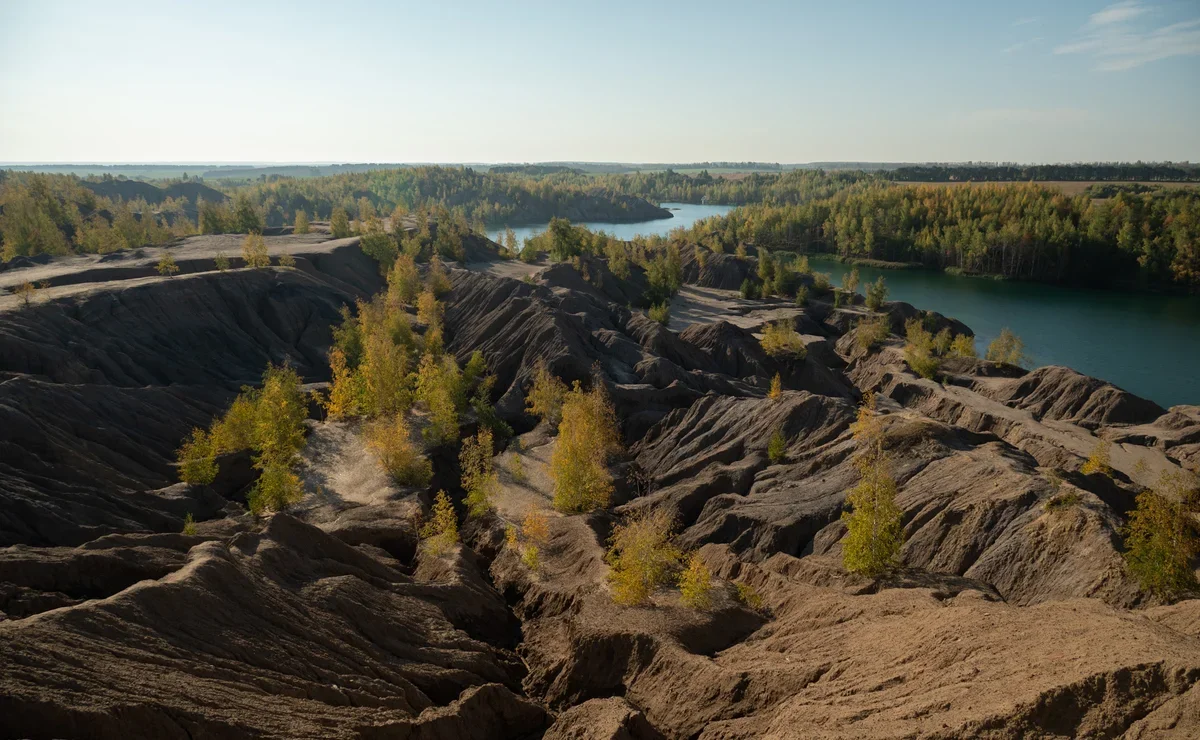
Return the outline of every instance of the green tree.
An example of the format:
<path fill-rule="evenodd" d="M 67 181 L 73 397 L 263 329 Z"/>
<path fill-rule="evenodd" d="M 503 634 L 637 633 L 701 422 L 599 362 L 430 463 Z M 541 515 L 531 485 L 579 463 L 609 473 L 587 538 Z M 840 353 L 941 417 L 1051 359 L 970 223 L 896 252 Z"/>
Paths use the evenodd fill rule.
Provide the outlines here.
<path fill-rule="evenodd" d="M 692 553 L 688 558 L 688 564 L 680 576 L 679 583 L 682 603 L 689 608 L 698 609 L 706 609 L 711 606 L 712 598 L 712 575 L 710 570 L 698 553 Z"/>
<path fill-rule="evenodd" d="M 1028 365 L 1029 359 L 1024 350 L 1023 340 L 1005 326 L 998 337 L 989 344 L 986 354 L 986 359 L 990 361 L 999 362 L 1020 366 Z"/>
<path fill-rule="evenodd" d="M 240 192 L 235 198 L 232 219 L 232 223 L 234 230 L 240 233 L 255 234 L 261 234 L 263 227 L 262 219 L 258 211 L 247 195 Z"/>
<path fill-rule="evenodd" d="M 873 311 L 879 311 L 882 307 L 888 296 L 888 290 L 883 276 L 880 276 L 876 281 L 868 285 L 866 295 L 866 304 L 867 308 Z"/>
<path fill-rule="evenodd" d="M 263 235 L 255 233 L 250 233 L 246 237 L 243 243 L 242 257 L 246 267 L 258 269 L 265 268 L 270 266 L 270 258 Z"/>
<path fill-rule="evenodd" d="M 311 228 L 308 216 L 304 209 L 299 209 L 295 212 L 294 225 L 293 230 L 295 234 L 306 234 L 310 233 Z"/>
<path fill-rule="evenodd" d="M 608 457 L 621 448 L 614 411 L 598 378 L 590 391 L 584 392 L 577 381 L 562 403 L 562 418 L 551 459 L 550 474 L 554 484 L 553 504 L 556 509 L 566 512 L 585 512 L 606 506 L 613 489 L 612 477 L 607 468 Z"/>
<path fill-rule="evenodd" d="M 429 522 L 423 526 L 420 532 L 422 543 L 427 552 L 435 556 L 441 556 L 453 548 L 459 541 L 457 518 L 451 501 L 445 490 L 439 490 L 436 494 Z"/>
<path fill-rule="evenodd" d="M 562 420 L 562 407 L 569 388 L 550 371 L 543 360 L 539 359 L 535 364 L 533 372 L 533 383 L 526 397 L 526 404 L 528 412 L 540 417 L 544 421 L 552 426 L 557 427 Z"/>
<path fill-rule="evenodd" d="M 1172 600 L 1197 587 L 1191 560 L 1200 550 L 1200 541 L 1197 537 L 1195 521 L 1187 503 L 1193 500 L 1197 491 L 1196 481 L 1183 472 L 1163 474 L 1155 488 L 1145 490 L 1137 496 L 1135 509 L 1130 515 L 1125 532 L 1125 562 L 1143 589 L 1165 600 Z"/>
<path fill-rule="evenodd" d="M 488 513 L 492 507 L 491 500 L 498 486 L 498 477 L 495 471 L 493 461 L 493 433 L 487 429 L 480 429 L 476 435 L 465 440 L 459 455 L 462 488 L 466 491 L 466 502 L 469 516 L 480 517 Z"/>
<path fill-rule="evenodd" d="M 344 208 L 340 206 L 333 208 L 330 219 L 331 236 L 336 239 L 348 237 L 352 235 L 347 214 Z"/>
<path fill-rule="evenodd" d="M 881 418 L 875 414 L 875 399 L 873 394 L 867 394 L 861 407 L 853 433 L 859 447 L 856 463 L 860 474 L 860 481 L 849 493 L 847 500 L 852 509 L 842 515 L 848 530 L 843 543 L 844 565 L 848 571 L 872 577 L 885 573 L 897 564 L 903 542 L 902 515 L 895 502 L 897 487 L 891 472 L 891 462 L 884 448 L 885 435 Z"/>

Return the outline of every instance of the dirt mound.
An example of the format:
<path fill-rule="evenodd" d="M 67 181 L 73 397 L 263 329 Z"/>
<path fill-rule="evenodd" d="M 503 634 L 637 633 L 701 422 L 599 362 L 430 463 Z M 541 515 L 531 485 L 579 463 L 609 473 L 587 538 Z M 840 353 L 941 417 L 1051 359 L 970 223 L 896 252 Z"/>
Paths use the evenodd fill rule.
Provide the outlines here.
<path fill-rule="evenodd" d="M 514 655 L 472 639 L 452 625 L 434 601 L 468 597 L 461 585 L 420 583 L 404 573 L 397 562 L 362 552 L 289 517 L 277 515 L 259 532 L 194 546 L 175 572 L 158 580 L 144 581 L 107 598 L 95 599 L 32 617 L 0 622 L 0 704 L 7 732 L 29 737 L 88 736 L 96 737 L 230 735 L 357 737 L 407 732 L 424 737 L 484 737 L 521 737 L 546 725 L 543 710 L 516 696 L 524 669 Z"/>
<path fill-rule="evenodd" d="M 716 253 L 704 247 L 686 248 L 682 251 L 682 276 L 684 284 L 727 290 L 738 290 L 745 279 L 754 277 L 757 269 L 756 262 L 748 259 L 740 259 L 733 255 L 725 253 Z M 695 249 L 702 250 L 705 264 L 701 265 Z"/>
<path fill-rule="evenodd" d="M 1089 429 L 1094 429 L 1102 425 L 1150 423 L 1164 414 L 1165 410 L 1153 402 L 1136 396 L 1102 380 L 1083 375 L 1069 368 L 1057 366 L 1039 368 L 1020 378 L 979 388 L 979 393 L 1014 407 L 1029 410 L 1036 418 L 1070 422 Z"/>

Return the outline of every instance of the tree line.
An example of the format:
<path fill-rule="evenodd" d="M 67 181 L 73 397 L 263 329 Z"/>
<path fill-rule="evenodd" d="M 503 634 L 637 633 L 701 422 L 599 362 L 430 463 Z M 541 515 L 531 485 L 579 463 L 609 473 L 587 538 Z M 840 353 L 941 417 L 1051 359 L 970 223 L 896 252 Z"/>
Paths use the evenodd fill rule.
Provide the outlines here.
<path fill-rule="evenodd" d="M 1128 181 L 1200 182 L 1200 165 L 1167 162 L 1157 163 L 1140 161 L 1133 163 L 1083 163 L 1028 165 L 981 163 L 912 165 L 898 168 L 889 173 L 892 180 L 906 182 L 993 181 L 1021 182 L 1038 181 Z"/>
<path fill-rule="evenodd" d="M 1193 189 L 1158 189 L 1144 193 L 1120 192 L 1108 200 L 1094 200 L 1085 196 L 1070 197 L 1057 190 L 1032 184 L 999 184 L 957 188 L 863 183 L 833 197 L 797 205 L 757 205 L 740 208 L 723 217 L 704 220 L 679 237 L 722 251 L 733 251 L 740 243 L 805 252 L 823 252 L 851 258 L 917 263 L 927 267 L 1040 281 L 1105 286 L 1161 287 L 1200 291 L 1200 193 Z"/>

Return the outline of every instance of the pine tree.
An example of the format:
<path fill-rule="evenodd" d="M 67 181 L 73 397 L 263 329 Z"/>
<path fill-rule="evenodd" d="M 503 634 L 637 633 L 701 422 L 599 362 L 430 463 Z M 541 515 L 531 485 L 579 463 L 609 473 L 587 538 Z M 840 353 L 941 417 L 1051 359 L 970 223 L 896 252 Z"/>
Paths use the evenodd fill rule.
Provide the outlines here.
<path fill-rule="evenodd" d="M 310 223 L 306 210 L 300 209 L 295 212 L 294 228 L 293 230 L 295 234 L 306 234 L 310 233 Z"/>
<path fill-rule="evenodd" d="M 859 446 L 857 465 L 860 475 L 860 481 L 847 497 L 853 511 L 843 513 L 842 517 L 847 525 L 848 531 L 843 543 L 844 565 L 848 571 L 873 577 L 880 575 L 896 566 L 903 542 L 902 515 L 895 502 L 897 487 L 891 472 L 890 461 L 884 449 L 884 433 L 881 418 L 875 414 L 875 399 L 873 394 L 867 394 L 860 409 L 854 429 L 854 437 Z"/>
<path fill-rule="evenodd" d="M 768 393 L 768 397 L 773 400 L 778 400 L 782 394 L 782 388 L 781 377 L 779 373 L 776 373 L 771 382 L 770 389 Z"/>

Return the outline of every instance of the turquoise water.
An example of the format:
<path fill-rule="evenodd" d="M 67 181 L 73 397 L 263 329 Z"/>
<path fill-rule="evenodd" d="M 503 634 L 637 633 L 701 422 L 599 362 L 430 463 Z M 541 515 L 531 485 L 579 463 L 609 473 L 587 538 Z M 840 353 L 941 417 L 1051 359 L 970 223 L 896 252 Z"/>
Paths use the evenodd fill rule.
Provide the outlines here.
<path fill-rule="evenodd" d="M 920 270 L 883 270 L 859 267 L 863 284 L 883 275 L 890 290 L 889 297 L 960 319 L 976 333 L 980 355 L 1005 326 L 1022 338 L 1035 366 L 1057 364 L 1103 379 L 1166 407 L 1177 404 L 1200 404 L 1200 297 L 1166 296 L 1072 289 L 1038 284 L 951 276 L 940 272 Z M 836 285 L 850 268 L 836 261 L 809 256 L 813 270 L 830 273 Z"/>
<path fill-rule="evenodd" d="M 1058 364 L 1104 380 L 1163 405 L 1200 404 L 1200 297 L 1165 296 L 1075 289 L 1037 284 L 952 276 L 933 270 L 884 270 L 862 267 L 860 273 L 863 284 L 883 275 L 890 289 L 889 298 L 959 319 L 975 331 L 980 355 L 1005 326 L 1020 335 L 1035 366 Z M 673 210 L 674 218 L 627 224 L 595 223 L 583 224 L 626 240 L 638 235 L 667 234 L 673 229 L 690 226 L 698 220 L 728 212 L 732 207 L 668 203 L 662 205 Z M 848 267 L 831 259 L 809 257 L 813 269 L 831 274 L 836 285 Z M 544 230 L 546 225 L 514 228 L 519 241 Z M 493 236 L 503 237 L 502 229 Z"/>
<path fill-rule="evenodd" d="M 617 224 L 602 222 L 586 222 L 579 224 L 595 231 L 604 231 L 618 239 L 629 240 L 637 236 L 666 235 L 675 228 L 689 227 L 697 221 L 716 215 L 723 215 L 732 210 L 733 206 L 674 203 L 662 203 L 661 206 L 672 211 L 674 217 L 645 222 Z M 526 238 L 542 232 L 546 229 L 546 224 L 513 228 L 519 244 Z M 490 234 L 494 240 L 502 241 L 505 229 L 501 228 Z"/>

